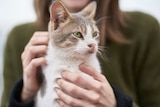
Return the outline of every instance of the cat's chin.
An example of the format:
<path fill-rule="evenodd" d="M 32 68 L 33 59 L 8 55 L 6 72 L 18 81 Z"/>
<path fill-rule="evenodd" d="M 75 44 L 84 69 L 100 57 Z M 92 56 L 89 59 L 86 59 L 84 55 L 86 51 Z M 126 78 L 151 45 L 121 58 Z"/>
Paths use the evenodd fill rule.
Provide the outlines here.
<path fill-rule="evenodd" d="M 96 52 L 92 52 L 88 51 L 87 52 L 83 52 L 83 53 L 76 52 L 76 54 L 77 55 L 73 56 L 81 59 L 86 59 L 95 54 L 96 54 Z"/>
<path fill-rule="evenodd" d="M 93 55 L 97 53 L 94 51 L 88 51 L 80 55 L 83 55 L 84 57 L 88 57 Z"/>
<path fill-rule="evenodd" d="M 95 54 L 96 53 L 95 50 L 89 50 L 88 49 L 87 54 Z"/>

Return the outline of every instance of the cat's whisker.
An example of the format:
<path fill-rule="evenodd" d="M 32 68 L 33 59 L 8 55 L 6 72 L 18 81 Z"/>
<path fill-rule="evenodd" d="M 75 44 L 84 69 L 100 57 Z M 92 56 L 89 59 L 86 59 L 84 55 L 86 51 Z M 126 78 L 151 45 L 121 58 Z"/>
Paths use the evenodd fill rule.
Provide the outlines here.
<path fill-rule="evenodd" d="M 99 55 L 104 61 L 108 60 L 108 59 L 105 54 L 108 52 L 106 47 L 102 46 L 99 46 L 98 48 L 97 55 Z"/>

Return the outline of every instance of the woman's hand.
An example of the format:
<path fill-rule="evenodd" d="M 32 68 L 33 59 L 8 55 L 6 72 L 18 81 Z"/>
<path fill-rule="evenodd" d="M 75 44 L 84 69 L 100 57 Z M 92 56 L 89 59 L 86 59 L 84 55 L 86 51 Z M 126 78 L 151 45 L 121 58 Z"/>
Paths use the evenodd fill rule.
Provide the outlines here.
<path fill-rule="evenodd" d="M 47 51 L 49 38 L 48 37 L 48 32 L 35 32 L 30 40 L 26 46 L 21 56 L 23 67 L 23 87 L 21 95 L 21 98 L 22 102 L 26 102 L 32 100 L 38 90 L 40 86 L 40 84 L 38 80 L 38 74 L 40 74 L 38 69 L 41 65 L 46 64 L 46 61 L 44 57 L 43 57 L 46 52 Z"/>
<path fill-rule="evenodd" d="M 96 71 L 93 67 L 83 64 L 80 65 L 80 70 L 85 73 L 93 77 L 93 79 L 91 78 L 87 78 L 86 76 L 79 73 L 67 72 L 62 72 L 62 78 L 57 79 L 57 82 L 60 88 L 55 88 L 56 92 L 59 97 L 56 101 L 60 104 L 61 107 L 116 107 L 116 99 L 113 91 L 110 85 L 105 77 L 101 74 L 97 72 Z"/>

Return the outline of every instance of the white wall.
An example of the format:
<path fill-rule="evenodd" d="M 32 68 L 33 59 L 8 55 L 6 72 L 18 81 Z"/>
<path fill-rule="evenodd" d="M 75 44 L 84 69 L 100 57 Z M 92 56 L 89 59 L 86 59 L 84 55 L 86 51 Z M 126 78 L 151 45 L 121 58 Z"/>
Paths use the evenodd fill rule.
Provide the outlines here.
<path fill-rule="evenodd" d="M 2 69 L 3 49 L 6 38 L 8 33 L 15 25 L 32 21 L 36 20 L 35 19 L 35 15 L 33 7 L 33 0 L 0 0 L 0 36 L 0 95 L 1 97 L 2 87 Z M 150 14 L 156 17 L 159 21 L 160 23 L 160 0 L 120 0 L 120 4 L 122 9 L 125 10 L 130 10 L 128 11 L 137 10 L 142 11 Z"/>
<path fill-rule="evenodd" d="M 3 66 L 2 62 L 3 58 L 3 50 L 6 38 L 8 34 L 8 33 L 15 25 L 28 22 L 36 20 L 35 19 L 35 15 L 33 5 L 33 0 L 0 0 L 0 104 L 1 102 L 1 94 L 3 87 L 2 88 L 3 84 L 2 68 Z"/>
<path fill-rule="evenodd" d="M 131 11 L 134 10 L 142 11 L 146 13 L 148 13 L 152 15 L 158 19 L 160 23 L 160 0 L 120 0 L 120 5 L 123 10 Z"/>

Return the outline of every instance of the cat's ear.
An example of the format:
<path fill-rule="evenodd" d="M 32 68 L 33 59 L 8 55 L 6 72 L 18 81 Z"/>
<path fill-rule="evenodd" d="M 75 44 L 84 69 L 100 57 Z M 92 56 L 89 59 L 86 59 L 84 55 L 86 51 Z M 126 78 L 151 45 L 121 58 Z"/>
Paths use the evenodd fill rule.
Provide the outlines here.
<path fill-rule="evenodd" d="M 80 15 L 81 14 L 88 17 L 88 18 L 93 19 L 94 19 L 96 12 L 97 7 L 97 3 L 94 1 L 93 1 L 87 5 L 84 9 L 80 11 Z"/>
<path fill-rule="evenodd" d="M 72 17 L 71 16 L 69 12 L 65 6 L 64 6 L 62 2 L 58 1 L 56 1 L 53 3 L 52 4 L 50 7 L 50 22 L 51 20 L 54 24 L 54 29 L 56 29 L 61 25 L 59 24 L 64 23 L 70 18 L 68 17 Z"/>

